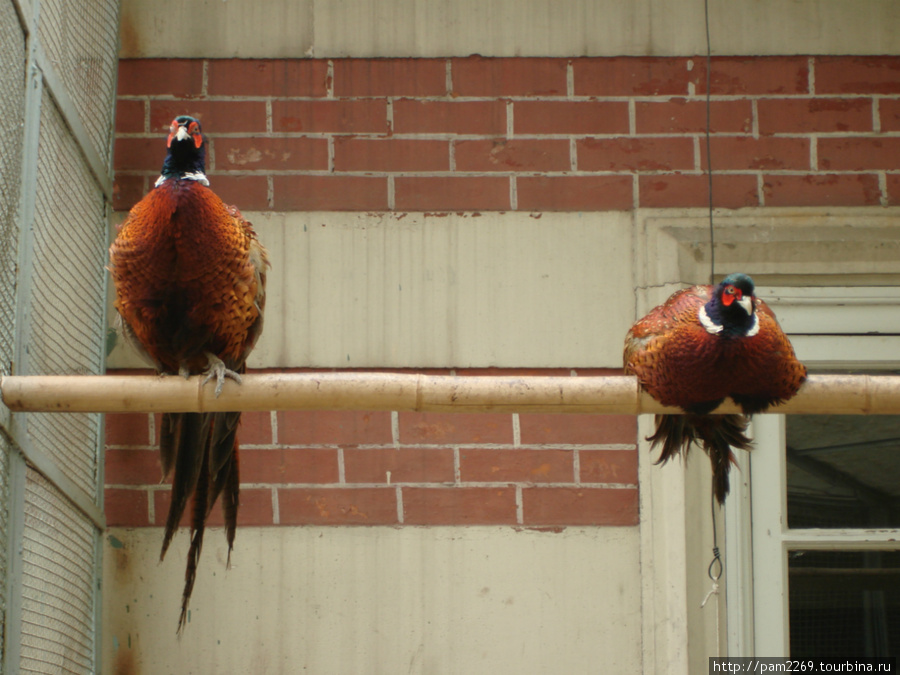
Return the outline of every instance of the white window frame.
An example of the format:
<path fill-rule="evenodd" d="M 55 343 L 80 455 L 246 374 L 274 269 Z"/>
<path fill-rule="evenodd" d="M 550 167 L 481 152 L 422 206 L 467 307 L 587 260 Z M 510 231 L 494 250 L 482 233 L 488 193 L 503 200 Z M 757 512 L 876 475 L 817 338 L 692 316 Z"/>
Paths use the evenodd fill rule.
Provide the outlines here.
<path fill-rule="evenodd" d="M 785 436 L 786 421 L 784 415 L 757 415 L 752 428 L 756 448 L 747 459 L 747 473 L 733 483 L 733 492 L 725 506 L 726 559 L 729 567 L 726 582 L 727 647 L 730 656 L 789 657 L 788 552 L 794 550 L 900 550 L 900 529 L 788 529 L 787 524 L 787 498 Z M 798 356 L 811 370 L 841 368 L 897 368 L 900 364 L 900 292 L 892 287 L 768 289 L 765 293 L 786 331 L 791 334 Z"/>

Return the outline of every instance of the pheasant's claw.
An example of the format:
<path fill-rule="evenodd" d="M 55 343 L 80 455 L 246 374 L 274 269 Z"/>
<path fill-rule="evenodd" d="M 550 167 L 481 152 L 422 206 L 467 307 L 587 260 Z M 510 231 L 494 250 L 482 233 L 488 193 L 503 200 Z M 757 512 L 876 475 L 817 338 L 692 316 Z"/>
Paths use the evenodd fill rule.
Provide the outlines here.
<path fill-rule="evenodd" d="M 182 363 L 179 367 L 179 375 L 185 379 L 189 378 L 191 374 L 186 364 Z"/>
<path fill-rule="evenodd" d="M 239 385 L 242 381 L 240 375 L 235 371 L 227 368 L 224 362 L 216 356 L 207 352 L 208 363 L 208 367 L 204 374 L 205 376 L 201 383 L 201 387 L 215 377 L 216 380 L 215 396 L 218 397 L 221 393 L 224 383 L 226 377 L 232 379 Z"/>

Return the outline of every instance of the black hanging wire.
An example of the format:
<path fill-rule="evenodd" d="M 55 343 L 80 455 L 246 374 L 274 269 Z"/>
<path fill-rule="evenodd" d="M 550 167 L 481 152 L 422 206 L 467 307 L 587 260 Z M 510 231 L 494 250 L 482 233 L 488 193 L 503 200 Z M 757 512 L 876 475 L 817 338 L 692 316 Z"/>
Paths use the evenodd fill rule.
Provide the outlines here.
<path fill-rule="evenodd" d="M 704 0 L 704 11 L 706 46 L 706 90 L 705 94 L 706 114 L 705 142 L 706 146 L 708 187 L 708 210 L 710 257 L 710 284 L 715 285 L 715 246 L 713 208 L 713 175 L 711 151 L 711 46 L 709 16 L 709 0 Z M 711 516 L 713 536 L 712 559 L 707 569 L 708 576 L 712 582 L 712 587 L 700 607 L 705 605 L 710 596 L 718 592 L 718 582 L 724 570 L 724 565 L 718 545 L 717 535 L 715 490 L 713 485 L 710 492 L 711 504 Z"/>
<path fill-rule="evenodd" d="M 711 152 L 711 47 L 709 19 L 709 0 L 704 0 L 705 37 L 706 41 L 706 94 L 705 98 L 706 118 L 705 139 L 707 162 L 708 192 L 708 215 L 710 250 L 710 284 L 715 285 L 715 246 L 713 212 L 713 174 Z"/>

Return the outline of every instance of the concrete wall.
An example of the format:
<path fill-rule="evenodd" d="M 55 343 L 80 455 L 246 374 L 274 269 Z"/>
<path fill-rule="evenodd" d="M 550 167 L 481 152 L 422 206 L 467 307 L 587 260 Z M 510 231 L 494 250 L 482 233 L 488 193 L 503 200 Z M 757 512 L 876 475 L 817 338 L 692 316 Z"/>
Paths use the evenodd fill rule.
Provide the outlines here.
<path fill-rule="evenodd" d="M 628 55 L 677 56 L 706 54 L 703 2 L 675 0 L 453 0 L 353 0 L 345 3 L 322 0 L 276 0 L 261 4 L 252 0 L 199 0 L 187 3 L 176 0 L 124 0 L 122 8 L 122 55 L 126 57 L 255 58 L 423 57 L 480 55 L 487 56 L 605 56 Z M 888 54 L 900 51 L 900 9 L 893 0 L 868 0 L 862 5 L 842 0 L 709 0 L 710 30 L 714 54 L 763 55 L 808 54 Z"/>

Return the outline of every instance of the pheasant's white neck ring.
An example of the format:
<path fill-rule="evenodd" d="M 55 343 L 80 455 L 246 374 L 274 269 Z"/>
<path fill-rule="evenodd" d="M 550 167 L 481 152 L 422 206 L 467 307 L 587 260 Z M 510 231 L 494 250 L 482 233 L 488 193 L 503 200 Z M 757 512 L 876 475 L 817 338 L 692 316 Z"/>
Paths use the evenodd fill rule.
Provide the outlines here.
<path fill-rule="evenodd" d="M 197 172 L 188 172 L 180 175 L 177 179 L 186 180 L 194 180 L 205 186 L 209 186 L 209 181 L 204 172 Z M 154 187 L 158 187 L 168 178 L 162 174 L 154 184 Z"/>
<path fill-rule="evenodd" d="M 723 325 L 715 323 L 709 316 L 705 306 L 701 306 L 698 315 L 699 320 L 707 332 L 715 335 L 721 333 L 724 329 Z M 753 323 L 744 335 L 747 337 L 751 337 L 757 334 L 759 330 L 759 320 L 758 315 L 754 313 L 752 317 Z M 752 301 L 748 298 L 747 300 L 750 302 L 752 308 Z M 743 300 L 741 302 L 743 307 Z"/>

